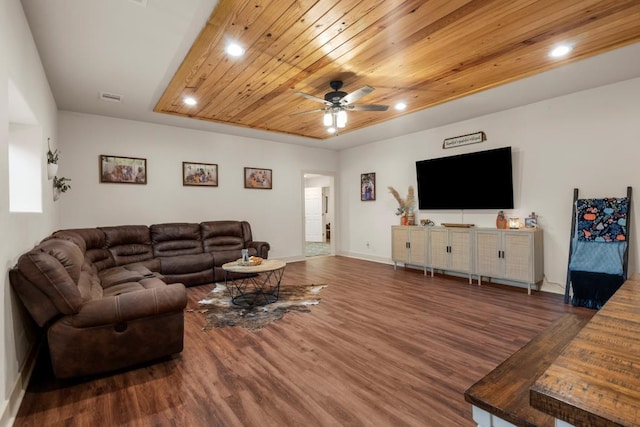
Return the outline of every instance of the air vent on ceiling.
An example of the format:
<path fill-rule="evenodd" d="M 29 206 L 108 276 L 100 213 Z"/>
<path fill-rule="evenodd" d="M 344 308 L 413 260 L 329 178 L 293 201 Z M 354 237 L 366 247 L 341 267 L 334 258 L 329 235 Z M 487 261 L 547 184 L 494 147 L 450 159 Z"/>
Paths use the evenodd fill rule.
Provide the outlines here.
<path fill-rule="evenodd" d="M 145 7 L 147 6 L 148 0 L 128 0 L 131 2 L 140 6 Z"/>
<path fill-rule="evenodd" d="M 100 99 L 105 101 L 116 102 L 121 102 L 122 96 L 118 94 L 106 92 L 100 92 L 99 95 Z"/>

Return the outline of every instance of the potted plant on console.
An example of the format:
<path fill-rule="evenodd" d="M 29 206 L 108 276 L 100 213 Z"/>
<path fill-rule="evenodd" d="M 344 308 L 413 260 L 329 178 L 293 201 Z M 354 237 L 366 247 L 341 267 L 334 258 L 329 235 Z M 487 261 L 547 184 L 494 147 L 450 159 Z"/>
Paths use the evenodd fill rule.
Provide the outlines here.
<path fill-rule="evenodd" d="M 395 214 L 401 216 L 401 225 L 415 225 L 414 207 L 415 201 L 415 197 L 413 185 L 408 187 L 408 192 L 407 197 L 403 199 L 399 194 L 393 187 L 389 186 L 388 188 L 390 193 L 394 196 L 399 205 Z"/>

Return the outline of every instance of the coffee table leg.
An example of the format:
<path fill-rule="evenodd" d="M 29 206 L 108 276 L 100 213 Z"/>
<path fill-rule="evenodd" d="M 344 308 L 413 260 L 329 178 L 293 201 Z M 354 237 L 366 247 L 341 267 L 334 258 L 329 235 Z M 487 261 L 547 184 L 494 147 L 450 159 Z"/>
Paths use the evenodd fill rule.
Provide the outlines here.
<path fill-rule="evenodd" d="M 256 305 L 265 305 L 278 301 L 280 284 L 284 272 L 284 268 L 274 270 L 255 275 L 253 274 L 244 277 L 236 278 L 232 276 L 225 270 L 225 283 L 233 304 L 248 307 Z"/>

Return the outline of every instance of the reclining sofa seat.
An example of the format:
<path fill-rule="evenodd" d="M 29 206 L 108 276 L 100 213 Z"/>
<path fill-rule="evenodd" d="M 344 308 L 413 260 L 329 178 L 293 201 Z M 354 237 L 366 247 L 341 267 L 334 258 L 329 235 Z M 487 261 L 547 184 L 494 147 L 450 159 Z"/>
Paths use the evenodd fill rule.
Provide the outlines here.
<path fill-rule="evenodd" d="M 134 225 L 60 230 L 47 237 L 33 249 L 20 257 L 15 268 L 10 270 L 10 283 L 39 327 L 46 328 L 54 373 L 59 379 L 111 371 L 180 352 L 183 348 L 184 309 L 186 305 L 186 286 L 224 280 L 223 264 L 240 258 L 242 249 L 249 249 L 249 254 L 267 258 L 270 245 L 266 242 L 253 241 L 250 224 L 245 221 L 212 221 L 200 223 L 168 223 L 149 226 Z"/>
<path fill-rule="evenodd" d="M 67 231 L 58 238 L 47 238 L 32 250 L 20 256 L 16 268 L 10 270 L 10 283 L 39 327 L 46 327 L 52 366 L 57 378 L 66 378 L 108 372 L 180 352 L 183 348 L 184 310 L 187 301 L 184 285 L 176 283 L 168 285 L 141 265 L 132 265 L 132 269 L 113 267 L 98 271 L 98 267 L 86 255 L 88 246 L 74 243 L 82 238 L 80 233 Z M 111 278 L 117 280 L 101 280 L 100 272 L 117 271 Z M 90 246 L 94 242 L 90 241 L 89 252 L 96 256 L 101 250 Z M 101 265 L 110 265 L 103 258 Z M 99 233 L 92 236 L 99 238 Z"/>
<path fill-rule="evenodd" d="M 234 261 L 240 258 L 242 249 L 248 249 L 249 256 L 256 256 L 267 259 L 270 248 L 269 243 L 261 241 L 253 241 L 250 224 L 245 221 L 212 221 L 200 223 L 203 246 L 205 251 L 213 253 L 214 261 L 214 281 L 223 281 L 225 278 L 225 273 L 222 267 L 223 264 Z"/>
<path fill-rule="evenodd" d="M 189 284 L 195 284 L 212 283 L 214 278 L 213 273 L 213 253 L 205 253 L 203 248 L 199 224 L 187 223 L 167 223 L 150 225 L 151 238 L 153 246 L 153 255 L 160 261 L 160 270 L 168 282 L 181 282 Z"/>

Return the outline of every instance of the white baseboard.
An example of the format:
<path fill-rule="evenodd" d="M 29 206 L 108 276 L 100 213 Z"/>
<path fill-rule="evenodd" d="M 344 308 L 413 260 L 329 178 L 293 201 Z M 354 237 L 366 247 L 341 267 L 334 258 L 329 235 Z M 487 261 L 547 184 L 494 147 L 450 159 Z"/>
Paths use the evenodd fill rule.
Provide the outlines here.
<path fill-rule="evenodd" d="M 28 386 L 41 346 L 36 344 L 29 352 L 30 356 L 28 357 L 19 373 L 17 378 L 12 387 L 7 399 L 2 404 L 0 415 L 0 427 L 8 427 L 12 426 L 14 422 Z"/>

